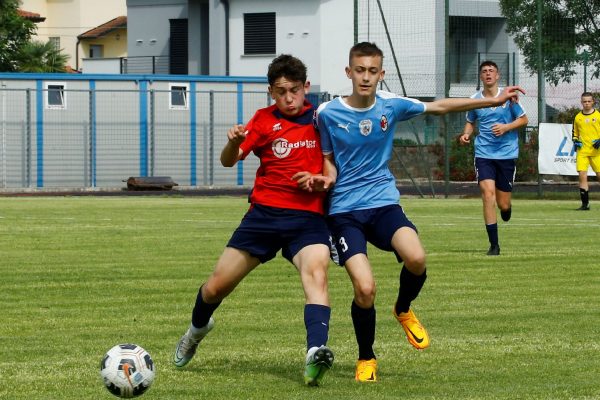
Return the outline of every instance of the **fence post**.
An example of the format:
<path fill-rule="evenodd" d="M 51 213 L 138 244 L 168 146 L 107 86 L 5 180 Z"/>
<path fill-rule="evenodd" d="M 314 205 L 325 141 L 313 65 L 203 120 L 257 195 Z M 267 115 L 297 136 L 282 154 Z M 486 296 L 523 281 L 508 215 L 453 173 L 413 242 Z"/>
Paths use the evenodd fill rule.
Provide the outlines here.
<path fill-rule="evenodd" d="M 513 76 L 513 80 L 512 84 L 513 86 L 516 85 L 516 77 L 517 73 L 516 68 L 516 54 L 514 51 L 512 54 L 512 64 Z"/>
<path fill-rule="evenodd" d="M 43 81 L 39 78 L 36 82 L 36 159 L 36 187 L 43 188 L 44 184 L 44 99 L 46 92 L 43 88 Z"/>
<path fill-rule="evenodd" d="M 150 171 L 149 176 L 154 176 L 155 162 L 155 90 L 150 88 L 149 95 L 150 109 L 149 130 L 150 152 L 150 156 L 149 165 Z"/>
<path fill-rule="evenodd" d="M 536 0 L 536 8 L 537 38 L 537 62 L 538 86 L 538 138 L 539 134 L 540 123 L 545 122 L 545 79 L 543 63 L 543 43 L 542 39 L 543 31 L 543 4 L 542 0 Z M 538 197 L 541 198 L 543 194 L 542 185 L 542 179 L 538 170 Z"/>
<path fill-rule="evenodd" d="M 87 127 L 84 122 L 83 127 L 83 165 L 84 187 L 89 187 L 92 179 L 91 175 L 92 165 L 91 167 L 92 159 L 92 121 L 93 119 L 92 114 L 93 110 L 92 97 L 92 92 L 91 87 L 88 92 L 88 116 Z"/>
<path fill-rule="evenodd" d="M 7 166 L 6 159 L 6 92 L 4 82 L 2 85 L 2 127 L 2 182 L 2 187 L 6 188 L 7 175 L 6 170 L 6 164 Z"/>
<path fill-rule="evenodd" d="M 197 118 L 196 81 L 191 81 L 190 84 L 189 100 L 190 122 L 190 186 L 197 186 Z"/>
<path fill-rule="evenodd" d="M 26 145 L 26 183 L 25 187 L 31 187 L 31 132 L 32 134 L 31 125 L 31 89 L 27 88 L 26 91 L 26 127 L 25 131 L 26 139 L 25 137 Z"/>
<path fill-rule="evenodd" d="M 148 88 L 147 90 L 148 82 L 149 81 L 141 80 L 139 82 L 139 154 L 139 170 L 140 176 L 144 177 L 148 177 Z"/>
<path fill-rule="evenodd" d="M 588 52 L 584 50 L 583 55 L 584 75 L 584 85 L 583 92 L 587 92 L 587 78 L 588 58 Z"/>
<path fill-rule="evenodd" d="M 237 84 L 237 124 L 243 124 L 243 85 L 240 81 Z M 241 159 L 237 166 L 237 185 L 243 185 L 243 173 L 244 163 Z"/>
<path fill-rule="evenodd" d="M 209 185 L 213 187 L 214 177 L 214 137 L 215 133 L 214 128 L 214 92 L 212 89 L 209 93 L 209 160 L 209 169 L 208 173 L 209 177 Z"/>
<path fill-rule="evenodd" d="M 97 156 L 96 152 L 97 148 L 97 131 L 96 116 L 97 118 L 96 110 L 97 106 L 96 101 L 96 84 L 95 80 L 90 80 L 90 100 L 89 98 L 90 104 L 90 138 L 89 136 L 90 144 L 89 152 L 90 162 L 90 172 L 89 170 L 90 178 L 90 183 L 93 188 L 97 186 Z"/>

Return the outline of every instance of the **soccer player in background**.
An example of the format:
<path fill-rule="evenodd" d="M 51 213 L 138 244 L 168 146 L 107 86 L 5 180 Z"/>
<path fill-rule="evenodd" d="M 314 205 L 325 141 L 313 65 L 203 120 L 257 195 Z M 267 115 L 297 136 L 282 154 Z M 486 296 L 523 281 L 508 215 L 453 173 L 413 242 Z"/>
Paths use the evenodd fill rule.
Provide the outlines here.
<path fill-rule="evenodd" d="M 334 355 L 327 346 L 330 315 L 327 272 L 330 254 L 330 235 L 324 216 L 324 192 L 308 192 L 300 188 L 298 182 L 322 171 L 323 161 L 319 138 L 313 123 L 314 107 L 304 99 L 310 85 L 306 76 L 306 66 L 298 59 L 290 55 L 281 55 L 273 60 L 268 69 L 268 90 L 275 104 L 258 110 L 246 126 L 236 125 L 228 131 L 228 140 L 221 154 L 221 164 L 230 168 L 252 152 L 261 159 L 250 198 L 250 208 L 235 231 L 207 280 L 201 286 L 197 295 L 190 326 L 177 344 L 173 361 L 177 367 L 184 367 L 195 354 L 198 344 L 214 326 L 212 315 L 225 297 L 257 266 L 274 258 L 279 250 L 299 271 L 305 295 L 304 319 L 307 332 L 307 348 L 304 377 L 305 383 L 311 387 L 320 384 L 324 375 L 332 366 Z"/>
<path fill-rule="evenodd" d="M 377 381 L 377 362 L 373 347 L 375 338 L 376 315 L 375 304 L 376 288 L 371 265 L 367 256 L 367 241 L 383 250 L 395 253 L 397 261 L 404 264 L 399 275 L 399 289 L 396 304 L 392 307 L 393 315 L 403 328 L 410 343 L 419 350 L 429 347 L 429 336 L 410 307 L 420 292 L 426 278 L 425 252 L 419 239 L 415 225 L 408 219 L 399 203 L 400 196 L 395 179 L 388 167 L 396 123 L 424 113 L 440 114 L 502 104 L 517 95 L 517 87 L 507 88 L 498 98 L 466 99 L 444 99 L 427 103 L 376 90 L 384 76 L 382 51 L 373 43 L 363 42 L 351 47 L 346 75 L 352 82 L 352 94 L 347 97 L 338 97 L 319 106 L 317 117 L 324 157 L 324 179 L 315 175 L 302 187 L 318 191 L 335 183 L 330 192 L 328 222 L 336 243 L 340 264 L 344 266 L 353 285 L 354 297 L 351 306 L 351 314 L 358 347 L 358 358 L 355 371 L 355 380 L 362 382 Z"/>
<path fill-rule="evenodd" d="M 516 170 L 516 161 L 519 149 L 518 134 L 518 129 L 527 125 L 528 121 L 525 111 L 518 102 L 508 99 L 499 105 L 469 111 L 466 116 L 466 122 L 458 141 L 463 144 L 469 144 L 477 123 L 479 132 L 474 141 L 475 156 L 474 160 L 476 175 L 482 198 L 484 222 L 490 245 L 487 255 L 496 256 L 500 254 L 496 208 L 498 206 L 503 221 L 509 221 L 512 213 L 511 196 Z M 474 99 L 496 98 L 500 97 L 502 92 L 498 85 L 500 75 L 497 64 L 492 61 L 483 61 L 479 67 L 479 77 L 483 85 L 483 89 L 470 97 Z"/>
<path fill-rule="evenodd" d="M 589 210 L 589 188 L 587 174 L 590 164 L 600 183 L 600 112 L 594 108 L 594 100 L 593 95 L 589 92 L 584 92 L 581 96 L 581 101 L 582 109 L 574 118 L 572 126 L 572 140 L 577 152 L 576 159 L 576 168 L 578 172 L 579 190 L 581 201 L 581 206 L 576 210 Z"/>

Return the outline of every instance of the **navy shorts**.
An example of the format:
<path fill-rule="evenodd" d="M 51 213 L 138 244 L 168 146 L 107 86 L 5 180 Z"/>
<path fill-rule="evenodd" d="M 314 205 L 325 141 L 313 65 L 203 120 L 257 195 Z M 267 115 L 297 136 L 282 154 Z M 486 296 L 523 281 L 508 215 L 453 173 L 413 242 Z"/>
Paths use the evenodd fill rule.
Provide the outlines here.
<path fill-rule="evenodd" d="M 392 238 L 396 231 L 403 227 L 409 227 L 417 232 L 416 227 L 406 216 L 401 206 L 397 205 L 390 205 L 382 207 L 336 214 L 328 217 L 328 222 L 340 259 L 340 265 L 344 265 L 349 258 L 357 254 L 367 254 L 367 241 L 382 250 L 395 252 L 391 244 Z M 397 261 L 402 261 L 396 252 Z"/>
<path fill-rule="evenodd" d="M 251 255 L 259 259 L 262 264 L 274 258 L 279 250 L 282 249 L 282 255 L 291 262 L 294 256 L 304 247 L 314 244 L 324 244 L 329 248 L 330 244 L 328 227 L 323 216 L 317 213 L 306 211 L 277 208 L 254 204 L 246 214 L 228 242 L 227 246 L 248 252 Z"/>
<path fill-rule="evenodd" d="M 489 179 L 494 180 L 497 189 L 506 192 L 512 192 L 513 184 L 516 172 L 516 159 L 511 159 L 499 160 L 476 157 L 474 162 L 476 175 L 478 183 L 483 180 Z"/>

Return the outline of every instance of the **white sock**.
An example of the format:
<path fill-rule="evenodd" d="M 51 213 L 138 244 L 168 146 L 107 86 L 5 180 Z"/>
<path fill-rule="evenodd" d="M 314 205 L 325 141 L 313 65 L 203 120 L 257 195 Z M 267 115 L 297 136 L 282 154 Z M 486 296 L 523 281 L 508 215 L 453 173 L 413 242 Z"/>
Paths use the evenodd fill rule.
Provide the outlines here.
<path fill-rule="evenodd" d="M 307 352 L 306 357 L 306 361 L 308 361 L 314 354 L 319 348 L 320 347 L 313 346 L 315 347 L 311 347 Z"/>

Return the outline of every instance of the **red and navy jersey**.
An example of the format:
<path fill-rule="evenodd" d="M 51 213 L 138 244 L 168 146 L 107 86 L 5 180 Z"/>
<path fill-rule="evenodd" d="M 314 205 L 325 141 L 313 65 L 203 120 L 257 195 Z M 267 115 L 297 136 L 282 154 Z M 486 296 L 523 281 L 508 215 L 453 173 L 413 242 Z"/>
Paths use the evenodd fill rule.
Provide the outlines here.
<path fill-rule="evenodd" d="M 274 105 L 258 110 L 246 126 L 248 132 L 245 140 L 240 147 L 243 151 L 242 160 L 252 151 L 260 160 L 260 165 L 257 171 L 254 186 L 250 198 L 251 203 L 274 207 L 309 211 L 323 214 L 325 192 L 309 192 L 299 188 L 296 181 L 292 180 L 292 176 L 298 172 L 307 171 L 313 174 L 318 174 L 322 172 L 323 161 L 319 136 L 313 124 L 314 107 L 306 101 L 303 109 L 298 116 L 292 118 L 282 115 L 278 108 Z"/>

